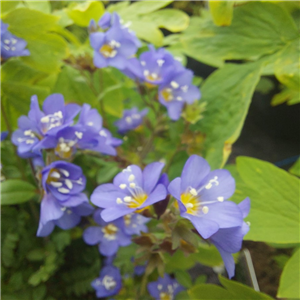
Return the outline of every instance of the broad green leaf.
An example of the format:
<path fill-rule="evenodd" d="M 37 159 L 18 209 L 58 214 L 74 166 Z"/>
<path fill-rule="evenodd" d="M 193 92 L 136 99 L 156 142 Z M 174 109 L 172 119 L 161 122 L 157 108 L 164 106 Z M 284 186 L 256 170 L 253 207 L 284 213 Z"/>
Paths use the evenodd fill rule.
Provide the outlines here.
<path fill-rule="evenodd" d="M 204 151 L 205 157 L 213 168 L 219 168 L 225 163 L 230 152 L 230 146 L 227 154 L 226 147 L 231 145 L 236 141 L 240 134 L 243 124 L 245 120 L 255 87 L 260 77 L 260 68 L 258 64 L 252 63 L 242 65 L 228 64 L 213 73 L 204 83 L 201 89 L 202 93 L 202 101 L 207 103 L 203 114 L 203 118 L 194 127 L 200 129 L 206 136 L 204 147 Z"/>
<path fill-rule="evenodd" d="M 63 68 L 60 74 L 58 75 L 56 83 L 51 93 L 60 93 L 64 95 L 66 101 L 72 102 L 87 103 L 93 106 L 96 106 L 96 96 L 91 89 L 88 82 L 89 79 L 85 78 L 79 71 L 67 65 L 63 67 Z"/>
<path fill-rule="evenodd" d="M 233 59 L 237 60 L 242 59 L 255 59 L 281 50 L 290 42 L 298 38 L 298 32 L 295 23 L 287 12 L 276 4 L 259 2 L 257 1 L 244 4 L 235 8 L 232 23 L 229 27 L 217 27 L 209 17 L 203 19 L 199 18 L 194 18 L 193 24 L 198 24 L 198 27 L 193 26 L 187 29 L 182 36 L 181 40 L 186 54 L 198 60 L 215 66 L 220 67 L 225 60 Z"/>
<path fill-rule="evenodd" d="M 245 237 L 246 240 L 250 240 L 277 243 L 299 243 L 300 239 L 299 234 L 299 179 L 296 177 L 270 163 L 256 159 L 247 157 L 237 157 L 237 168 L 240 178 L 237 178 L 237 185 L 235 194 L 233 200 L 239 202 L 247 195 L 251 201 L 251 207 L 249 215 L 246 219 L 251 222 L 250 230 Z"/>
<path fill-rule="evenodd" d="M 260 300 L 272 300 L 273 298 L 263 293 L 255 291 L 254 289 L 242 284 L 232 280 L 227 279 L 219 275 L 219 279 L 221 283 L 227 290 L 232 295 L 237 299 L 241 299 L 241 296 L 243 300 L 253 300 L 251 299 Z"/>
<path fill-rule="evenodd" d="M 29 183 L 21 180 L 13 179 L 9 179 L 11 180 L 5 180 L 5 181 L 1 183 L 1 205 L 11 205 L 23 203 L 32 199 L 35 194 L 36 196 L 36 187 Z"/>
<path fill-rule="evenodd" d="M 103 14 L 104 12 L 104 5 L 99 1 L 93 1 L 91 2 L 85 2 L 78 4 L 72 5 L 75 3 L 72 3 L 70 7 L 67 11 L 67 12 L 69 16 L 74 22 L 76 24 L 83 27 L 87 27 L 92 19 L 93 19 L 97 22 Z"/>
<path fill-rule="evenodd" d="M 234 300 L 240 300 L 243 298 L 236 298 L 233 296 L 227 291 L 219 286 L 211 284 L 199 284 L 192 287 L 192 288 L 188 290 L 188 293 L 191 299 L 196 300 Z"/>
<path fill-rule="evenodd" d="M 155 24 L 157 27 L 164 28 L 172 32 L 178 32 L 183 30 L 187 28 L 189 24 L 189 18 L 187 14 L 179 10 L 173 9 L 163 9 L 146 15 L 141 19 Z"/>
<path fill-rule="evenodd" d="M 215 246 L 202 243 L 199 245 L 198 252 L 199 253 L 192 254 L 198 262 L 202 264 L 203 265 L 211 267 L 220 266 L 224 265 L 223 264 L 223 261 L 221 256 L 219 252 Z"/>
<path fill-rule="evenodd" d="M 47 14 L 50 14 L 51 12 L 51 6 L 49 1 L 48 1 L 42 0 L 44 1 L 26 1 L 25 3 L 27 7 L 33 10 L 37 10 Z"/>
<path fill-rule="evenodd" d="M 175 276 L 177 280 L 182 286 L 186 288 L 190 288 L 193 284 L 192 285 L 192 280 L 190 274 L 186 271 L 181 270 L 177 270 L 176 272 L 175 270 Z"/>
<path fill-rule="evenodd" d="M 300 249 L 298 249 L 288 261 L 283 270 L 283 272 L 281 275 L 277 297 L 282 298 L 289 298 L 296 299 L 300 298 L 299 282 L 300 282 Z"/>
<path fill-rule="evenodd" d="M 17 7 L 20 3 L 20 1 L 1 1 L 1 17 L 2 17 L 9 12 Z"/>
<path fill-rule="evenodd" d="M 127 4 L 125 8 L 125 6 L 119 11 L 121 14 L 128 15 L 134 14 L 135 15 L 141 15 L 148 14 L 159 9 L 164 7 L 171 3 L 173 1 L 139 1 L 130 5 L 129 7 Z"/>
<path fill-rule="evenodd" d="M 293 165 L 289 170 L 290 173 L 299 177 L 300 177 L 300 159 L 299 157 L 295 164 L 293 164 Z"/>
<path fill-rule="evenodd" d="M 233 15 L 233 11 L 234 1 L 213 1 L 209 0 L 209 5 L 212 16 L 214 23 L 218 26 L 229 26 L 231 23 Z"/>
<path fill-rule="evenodd" d="M 271 105 L 274 106 L 279 105 L 286 102 L 289 105 L 293 105 L 299 103 L 300 103 L 300 95 L 298 90 L 296 89 L 291 89 L 287 87 L 286 87 L 279 93 L 275 95 L 274 95 L 271 101 Z"/>

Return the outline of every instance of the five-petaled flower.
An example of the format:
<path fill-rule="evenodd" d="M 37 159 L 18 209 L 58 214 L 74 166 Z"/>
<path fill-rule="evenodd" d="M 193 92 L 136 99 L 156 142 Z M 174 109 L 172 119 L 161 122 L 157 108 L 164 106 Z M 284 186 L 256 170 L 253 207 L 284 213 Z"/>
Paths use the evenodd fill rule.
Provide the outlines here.
<path fill-rule="evenodd" d="M 112 266 L 105 266 L 105 267 L 101 269 L 100 273 L 98 278 L 94 279 L 91 284 L 92 286 L 96 291 L 96 296 L 99 298 L 103 298 L 112 296 L 118 294 L 122 286 L 122 280 L 120 272 L 116 267 Z"/>
<path fill-rule="evenodd" d="M 180 178 L 176 178 L 169 184 L 168 189 L 170 193 L 177 201 L 180 211 L 181 216 L 190 220 L 196 229 L 203 238 L 207 239 L 222 228 L 238 227 L 242 225 L 243 217 L 241 209 L 235 203 L 225 200 L 232 196 L 235 190 L 235 182 L 233 178 L 227 170 L 218 170 L 210 171 L 210 167 L 206 160 L 196 155 L 192 155 L 187 161 L 184 167 Z"/>
<path fill-rule="evenodd" d="M 133 212 L 139 212 L 148 206 L 166 198 L 167 193 L 164 184 L 158 184 L 161 171 L 165 164 L 158 162 L 154 162 L 145 167 L 143 171 L 137 165 L 130 165 L 115 177 L 112 184 L 103 184 L 97 187 L 91 196 L 92 203 L 104 209 L 101 214 L 102 218 L 107 222 L 115 220 L 122 216 L 124 216 Z"/>
<path fill-rule="evenodd" d="M 161 276 L 157 281 L 148 283 L 147 287 L 149 292 L 151 296 L 155 298 L 155 300 L 174 300 L 176 295 L 181 291 L 184 290 L 182 286 L 174 279 L 173 279 L 167 274 L 165 274 L 163 278 Z"/>

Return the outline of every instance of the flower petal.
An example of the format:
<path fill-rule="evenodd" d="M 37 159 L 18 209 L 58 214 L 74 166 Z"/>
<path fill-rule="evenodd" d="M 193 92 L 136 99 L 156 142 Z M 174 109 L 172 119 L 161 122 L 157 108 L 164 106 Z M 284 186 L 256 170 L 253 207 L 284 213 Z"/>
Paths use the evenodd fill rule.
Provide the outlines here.
<path fill-rule="evenodd" d="M 56 225 L 60 227 L 61 229 L 66 230 L 67 230 L 74 227 L 80 223 L 81 217 L 73 212 L 72 209 L 67 209 L 64 214 L 61 218 L 55 221 Z"/>
<path fill-rule="evenodd" d="M 63 214 L 63 210 L 61 210 L 62 207 L 54 197 L 50 194 L 45 194 L 44 198 L 43 198 L 41 203 L 40 218 L 40 222 L 43 224 L 45 224 L 50 221 L 59 219 Z"/>
<path fill-rule="evenodd" d="M 229 278 L 230 279 L 234 276 L 235 272 L 235 263 L 233 258 L 231 254 L 223 250 L 223 249 L 216 246 L 221 255 L 222 258 Z"/>
<path fill-rule="evenodd" d="M 238 206 L 242 212 L 243 216 L 243 218 L 247 217 L 248 213 L 249 215 L 250 207 L 250 198 L 246 197 L 248 198 L 246 198 L 241 202 L 238 204 Z"/>
<path fill-rule="evenodd" d="M 181 179 L 182 178 L 178 177 L 171 181 L 168 187 L 168 191 L 172 196 L 178 200 L 180 200 L 181 196 Z"/>
<path fill-rule="evenodd" d="M 142 172 L 139 166 L 134 165 L 130 165 L 120 173 L 116 175 L 113 181 L 113 184 L 118 187 L 122 184 L 126 184 L 127 186 L 130 182 L 134 182 L 137 186 L 142 187 L 143 182 L 142 181 Z"/>
<path fill-rule="evenodd" d="M 161 172 L 165 164 L 163 163 L 158 162 L 154 162 L 146 166 L 143 171 L 143 185 L 144 191 L 148 194 L 150 194 L 156 185 L 160 177 Z"/>
<path fill-rule="evenodd" d="M 44 111 L 46 115 L 56 113 L 54 112 L 62 111 L 63 113 L 64 109 L 64 98 L 62 94 L 60 94 L 56 93 L 51 95 L 46 98 L 43 104 L 43 111 Z"/>
<path fill-rule="evenodd" d="M 165 199 L 167 195 L 167 192 L 165 187 L 163 184 L 159 184 L 154 190 L 148 197 L 144 203 L 140 206 L 140 208 L 144 208 L 145 207 L 153 204 L 157 202 Z"/>
<path fill-rule="evenodd" d="M 91 245 L 95 245 L 99 243 L 101 239 L 102 231 L 101 232 L 101 227 L 95 226 L 90 226 L 92 227 L 88 227 L 83 233 L 83 239 L 86 244 Z"/>
<path fill-rule="evenodd" d="M 101 240 L 103 241 L 99 244 L 99 251 L 102 255 L 107 256 L 111 256 L 115 254 L 118 250 L 119 246 L 117 241 L 116 240 L 110 241 L 105 241 Z"/>
<path fill-rule="evenodd" d="M 123 205 L 122 206 L 116 207 L 112 207 L 106 208 L 101 212 L 101 216 L 104 221 L 106 222 L 110 222 L 115 220 L 127 214 L 133 213 L 132 212 L 136 209 L 128 208 L 127 206 Z"/>
<path fill-rule="evenodd" d="M 37 234 L 37 236 L 40 237 L 44 237 L 50 235 L 53 230 L 55 226 L 55 225 L 54 221 L 50 221 L 44 224 L 43 225 L 41 221 L 40 220 L 38 229 Z"/>

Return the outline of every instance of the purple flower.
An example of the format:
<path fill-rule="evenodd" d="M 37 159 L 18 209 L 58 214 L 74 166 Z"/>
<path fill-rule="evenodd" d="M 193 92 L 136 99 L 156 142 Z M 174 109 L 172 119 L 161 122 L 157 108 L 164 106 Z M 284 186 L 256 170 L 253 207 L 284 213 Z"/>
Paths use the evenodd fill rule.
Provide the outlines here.
<path fill-rule="evenodd" d="M 25 49 L 28 43 L 24 40 L 15 36 L 8 31 L 7 29 L 8 25 L 1 22 L 1 58 L 6 59 L 11 57 L 20 56 L 26 56 L 30 55 L 30 54 L 29 50 Z"/>
<path fill-rule="evenodd" d="M 91 285 L 96 291 L 96 296 L 99 298 L 109 297 L 118 294 L 122 286 L 122 280 L 120 272 L 116 267 L 110 266 L 105 266 L 100 272 L 99 277 L 92 281 Z"/>
<path fill-rule="evenodd" d="M 96 188 L 91 197 L 92 203 L 104 209 L 101 214 L 102 218 L 107 222 L 118 219 L 118 218 L 142 209 L 159 201 L 166 198 L 166 187 L 162 184 L 158 184 L 158 179 L 159 181 L 161 171 L 165 164 L 158 162 L 153 162 L 144 168 L 143 173 L 137 165 L 130 165 L 114 178 L 113 184 L 102 184 Z"/>
<path fill-rule="evenodd" d="M 181 291 L 185 289 L 176 281 L 177 280 L 171 278 L 168 274 L 165 274 L 163 278 L 160 277 L 157 281 L 153 282 L 150 282 L 147 286 L 149 292 L 151 296 L 158 300 L 166 299 L 170 300 L 174 300 L 176 295 Z"/>
<path fill-rule="evenodd" d="M 112 23 L 111 21 L 112 17 L 111 13 L 107 12 L 105 12 L 100 19 L 98 23 L 99 27 L 103 29 L 109 29 L 107 28 L 111 27 Z"/>
<path fill-rule="evenodd" d="M 49 220 L 49 221 L 45 223 L 44 224 L 40 218 L 39 227 L 37 232 L 37 236 L 41 237 L 48 236 L 53 230 L 55 226 L 55 225 L 59 227 L 64 230 L 67 230 L 72 228 L 79 224 L 80 221 L 82 216 L 86 216 L 90 215 L 93 211 L 94 209 L 88 202 L 87 198 L 85 198 L 85 202 L 82 203 L 77 206 L 72 207 L 72 206 L 68 207 L 62 206 L 60 208 L 63 213 L 61 217 L 57 219 L 53 220 Z M 50 199 L 50 201 L 58 201 L 55 199 Z M 50 193 L 47 197 L 52 197 Z"/>
<path fill-rule="evenodd" d="M 238 227 L 242 225 L 243 219 L 242 213 L 238 205 L 230 201 L 224 201 L 231 197 L 235 190 L 235 182 L 233 178 L 227 170 L 218 170 L 210 171 L 210 167 L 206 160 L 196 155 L 192 155 L 187 161 L 184 167 L 180 178 L 175 178 L 170 184 L 168 188 L 170 193 L 177 201 L 180 211 L 181 216 L 190 220 L 196 229 L 203 238 L 207 239 L 222 228 Z"/>
<path fill-rule="evenodd" d="M 8 135 L 8 131 L 4 131 L 2 132 L 1 133 L 1 142 L 2 140 L 3 142 L 4 138 L 5 140 Z"/>
<path fill-rule="evenodd" d="M 244 237 L 249 230 L 249 225 L 243 221 L 242 225 L 238 227 L 220 229 L 208 239 L 216 246 L 220 253 L 224 262 L 229 278 L 231 278 L 234 276 L 235 266 L 234 260 L 231 253 L 239 252 L 242 246 L 242 241 Z M 247 198 L 238 204 L 238 206 L 242 212 L 244 219 L 248 215 L 250 208 L 250 200 L 251 199 Z"/>
<path fill-rule="evenodd" d="M 167 79 L 159 87 L 159 99 L 160 103 L 166 107 L 169 115 L 172 120 L 177 120 L 180 118 L 181 112 L 185 103 L 191 104 L 200 98 L 200 92 L 198 88 L 192 84 L 193 74 L 191 70 L 183 69 L 178 72 L 169 75 Z"/>
<path fill-rule="evenodd" d="M 146 108 L 139 112 L 137 108 L 135 107 L 133 108 L 128 110 L 124 110 L 123 113 L 123 117 L 119 120 L 114 123 L 118 128 L 118 132 L 121 134 L 125 134 L 127 131 L 132 130 L 138 127 L 142 123 L 143 119 L 144 116 L 148 113 L 148 109 Z"/>
<path fill-rule="evenodd" d="M 137 50 L 137 47 L 132 39 L 127 36 L 129 35 L 124 34 L 124 30 L 116 23 L 105 33 L 101 32 L 90 33 L 90 39 L 91 45 L 94 50 L 94 65 L 99 68 L 107 67 L 108 66 L 112 66 L 121 70 L 125 68 L 127 60 L 135 54 Z"/>
<path fill-rule="evenodd" d="M 101 218 L 100 214 L 101 210 L 99 209 L 94 212 L 94 219 L 99 226 L 93 226 L 89 227 L 85 230 L 83 234 L 83 238 L 86 243 L 90 245 L 94 245 L 99 244 L 99 251 L 102 255 L 107 256 L 111 256 L 117 253 L 118 248 L 121 246 L 126 246 L 131 244 L 131 237 L 123 231 L 124 225 L 124 219 L 120 218 L 112 222 L 106 222 Z"/>
<path fill-rule="evenodd" d="M 142 232 L 147 232 L 148 230 L 147 226 L 145 224 L 149 222 L 151 218 L 147 218 L 139 214 L 133 213 L 123 216 L 125 225 L 124 228 L 124 232 L 129 235 L 135 235 L 133 234 L 139 235 L 141 231 Z"/>
<path fill-rule="evenodd" d="M 65 105 L 63 95 L 59 94 L 52 94 L 46 98 L 43 104 L 43 111 L 41 111 L 39 105 L 38 100 L 36 95 L 32 96 L 30 110 L 28 115 L 29 119 L 33 122 L 38 131 L 41 136 L 48 135 L 55 135 L 58 131 L 72 123 L 74 118 L 80 111 L 80 106 L 76 104 L 69 104 Z"/>

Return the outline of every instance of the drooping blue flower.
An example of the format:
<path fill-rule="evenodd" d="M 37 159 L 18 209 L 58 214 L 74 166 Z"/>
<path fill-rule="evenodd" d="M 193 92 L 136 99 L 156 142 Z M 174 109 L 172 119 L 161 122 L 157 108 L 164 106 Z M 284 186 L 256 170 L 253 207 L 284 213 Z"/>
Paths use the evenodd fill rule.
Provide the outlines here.
<path fill-rule="evenodd" d="M 8 131 L 4 131 L 2 132 L 1 133 L 1 142 L 2 140 L 3 142 L 4 138 L 5 140 L 8 135 Z"/>
<path fill-rule="evenodd" d="M 124 219 L 120 218 L 112 222 L 106 222 L 102 219 L 100 214 L 101 210 L 99 209 L 94 212 L 94 219 L 99 226 L 93 226 L 89 227 L 85 230 L 83 234 L 83 238 L 86 243 L 90 245 L 94 245 L 99 244 L 99 251 L 102 255 L 107 256 L 112 256 L 117 253 L 119 246 L 126 246 L 131 244 L 131 239 L 130 235 L 126 234 L 124 231 Z"/>
<path fill-rule="evenodd" d="M 217 248 L 221 255 L 225 265 L 229 278 L 233 278 L 235 270 L 235 265 L 234 260 L 231 253 L 235 253 L 241 250 L 242 244 L 242 240 L 249 230 L 249 225 L 243 221 L 242 225 L 238 227 L 227 228 L 219 229 L 216 233 L 212 235 L 209 239 Z M 242 212 L 244 219 L 248 215 L 250 208 L 250 200 L 251 199 L 247 198 L 238 204 L 238 206 Z"/>
<path fill-rule="evenodd" d="M 190 220 L 196 229 L 203 238 L 207 239 L 219 230 L 225 228 L 238 227 L 242 225 L 243 219 L 242 211 L 235 203 L 225 200 L 232 196 L 235 190 L 235 181 L 227 170 L 218 170 L 210 171 L 210 167 L 206 160 L 196 155 L 192 155 L 187 161 L 184 167 L 180 178 L 175 178 L 170 184 L 168 188 L 171 195 L 176 198 L 180 211 L 181 216 Z"/>
<path fill-rule="evenodd" d="M 63 213 L 61 217 L 57 219 L 51 220 L 45 223 L 42 222 L 42 218 L 40 219 L 38 231 L 37 232 L 37 236 L 41 237 L 48 236 L 53 230 L 55 226 L 57 226 L 64 230 L 71 229 L 79 224 L 82 216 L 87 216 L 91 214 L 95 209 L 88 203 L 88 201 L 86 197 L 84 202 L 76 206 L 61 206 L 61 210 Z M 52 199 L 46 201 L 58 201 L 52 198 Z M 52 197 L 51 193 L 46 197 Z"/>
<path fill-rule="evenodd" d="M 192 85 L 193 74 L 191 70 L 183 69 L 179 71 L 168 75 L 166 79 L 159 87 L 159 99 L 160 103 L 166 107 L 168 111 L 169 117 L 173 120 L 179 120 L 183 107 L 185 103 L 191 104 L 200 98 L 201 95 L 199 90 L 196 86 Z"/>
<path fill-rule="evenodd" d="M 142 124 L 143 118 L 148 112 L 148 109 L 146 108 L 139 112 L 138 108 L 134 107 L 134 108 L 128 110 L 124 110 L 122 118 L 117 121 L 114 123 L 117 127 L 120 134 L 124 134 L 127 132 L 136 128 L 140 125 Z"/>
<path fill-rule="evenodd" d="M 165 274 L 163 278 L 161 276 L 157 281 L 148 283 L 147 287 L 150 294 L 153 297 L 157 300 L 163 300 L 167 299 L 170 300 L 174 300 L 176 295 L 181 291 L 185 289 L 176 281 L 177 280 L 171 278 L 168 274 Z"/>
<path fill-rule="evenodd" d="M 99 276 L 99 277 L 92 281 L 91 285 L 96 291 L 96 296 L 99 298 L 103 298 L 112 296 L 118 294 L 122 286 L 122 278 L 119 269 L 113 266 L 105 266 L 105 267 L 101 269 Z"/>
<path fill-rule="evenodd" d="M 101 214 L 102 218 L 107 222 L 109 222 L 136 211 L 142 210 L 146 207 L 166 198 L 167 193 L 164 184 L 158 184 L 161 171 L 165 164 L 158 162 L 154 162 L 145 167 L 143 171 L 137 165 L 130 165 L 115 177 L 112 184 L 102 184 L 95 189 L 91 197 L 92 203 L 104 209 Z"/>
<path fill-rule="evenodd" d="M 121 70 L 125 68 L 127 60 L 135 54 L 137 50 L 137 46 L 134 42 L 131 37 L 126 34 L 124 34 L 124 30 L 120 27 L 118 23 L 114 23 L 106 32 L 94 32 L 90 34 L 90 39 L 91 45 L 94 50 L 94 65 L 99 68 L 107 67 L 108 66 L 112 66 Z"/>
<path fill-rule="evenodd" d="M 148 232 L 148 229 L 146 225 L 144 225 L 150 221 L 150 218 L 147 218 L 139 214 L 133 213 L 123 216 L 125 225 L 124 228 L 124 232 L 129 235 L 138 235 L 142 232 Z"/>
<path fill-rule="evenodd" d="M 25 49 L 28 43 L 24 40 L 15 36 L 8 31 L 7 29 L 8 25 L 1 22 L 1 58 L 6 59 L 11 57 L 20 56 L 26 56 L 30 55 L 29 49 Z"/>

